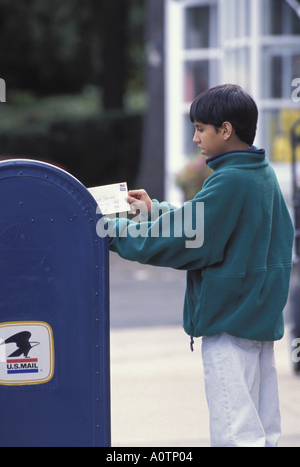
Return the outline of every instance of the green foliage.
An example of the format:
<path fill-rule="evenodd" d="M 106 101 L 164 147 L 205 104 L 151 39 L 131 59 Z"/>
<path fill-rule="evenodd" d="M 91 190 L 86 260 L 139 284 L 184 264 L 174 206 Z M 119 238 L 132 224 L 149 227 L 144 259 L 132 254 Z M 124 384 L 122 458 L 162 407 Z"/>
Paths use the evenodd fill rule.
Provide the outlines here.
<path fill-rule="evenodd" d="M 11 158 L 27 158 L 45 161 L 61 166 L 77 178 L 88 187 L 125 181 L 132 187 L 138 172 L 141 153 L 142 139 L 142 115 L 136 114 L 129 115 L 119 111 L 101 114 L 92 111 L 91 114 L 79 112 L 80 105 L 73 107 L 73 115 L 62 112 L 59 116 L 55 111 L 55 101 L 51 100 L 47 109 L 43 109 L 44 113 L 27 109 L 19 118 L 17 125 L 13 112 L 1 120 L 0 141 L 1 152 L 0 159 Z"/>
<path fill-rule="evenodd" d="M 130 2 L 129 18 L 127 27 L 128 35 L 127 63 L 128 71 L 128 90 L 136 93 L 141 91 L 145 85 L 145 46 L 144 42 L 145 30 L 145 0 L 129 0 Z"/>
<path fill-rule="evenodd" d="M 46 131 L 52 120 L 88 117 L 92 116 L 96 116 L 103 111 L 102 98 L 101 93 L 98 88 L 91 86 L 87 86 L 81 94 L 74 95 L 54 96 L 41 98 L 37 98 L 32 92 L 27 92 L 16 90 L 12 91 L 8 90 L 7 103 L 0 106 L 0 131 L 7 130 L 22 132 L 30 132 L 35 131 L 39 125 L 39 131 L 45 130 Z"/>
<path fill-rule="evenodd" d="M 105 88 L 104 73 L 107 68 L 106 60 L 116 59 L 113 57 L 105 57 L 105 43 L 113 42 L 117 31 L 113 19 L 108 24 L 105 13 L 108 4 L 118 6 L 116 0 L 48 0 L 0 0 L 0 49 L 1 77 L 6 81 L 8 89 L 30 90 L 37 96 L 81 92 L 85 85 L 92 84 Z M 126 76 L 119 74 L 119 81 L 125 81 L 123 86 L 125 90 L 140 90 L 144 82 L 144 0 L 128 0 L 129 15 L 123 18 L 126 39 L 117 45 L 116 50 L 125 50 L 126 58 Z"/>
<path fill-rule="evenodd" d="M 183 170 L 177 175 L 176 182 L 179 187 L 182 188 L 185 194 L 185 200 L 190 200 L 194 198 L 198 192 L 202 190 L 203 185 L 205 181 L 213 172 L 206 164 L 206 157 L 200 154 L 196 154 L 192 159 L 188 161 Z"/>
<path fill-rule="evenodd" d="M 0 51 L 1 73 L 9 88 L 29 89 L 40 95 L 45 94 L 52 94 L 58 92 L 74 92 L 81 88 L 91 74 L 91 63 L 89 49 L 91 38 L 86 35 L 88 22 L 92 14 L 89 8 L 91 2 L 84 2 L 80 0 L 65 1 L 55 0 L 48 1 L 42 0 L 17 0 L 13 2 L 6 0 L 0 0 Z"/>
<path fill-rule="evenodd" d="M 125 41 L 118 40 L 114 15 L 107 21 L 107 8 L 116 7 L 124 0 L 0 0 L 0 77 L 6 81 L 7 103 L 0 105 L 0 157 L 25 157 L 48 161 L 62 166 L 88 186 L 125 181 L 132 187 L 138 171 L 142 142 L 142 114 L 146 105 L 144 86 L 144 30 L 145 0 L 127 0 L 128 14 L 120 19 Z M 110 68 L 111 54 L 105 54 L 105 45 L 114 40 L 114 50 L 122 49 L 120 56 L 126 56 L 126 73 L 122 73 L 118 67 L 118 55 L 113 55 L 118 85 L 109 86 L 111 73 L 104 73 Z M 119 110 L 113 113 L 105 111 L 104 104 L 108 97 L 121 92 Z"/>

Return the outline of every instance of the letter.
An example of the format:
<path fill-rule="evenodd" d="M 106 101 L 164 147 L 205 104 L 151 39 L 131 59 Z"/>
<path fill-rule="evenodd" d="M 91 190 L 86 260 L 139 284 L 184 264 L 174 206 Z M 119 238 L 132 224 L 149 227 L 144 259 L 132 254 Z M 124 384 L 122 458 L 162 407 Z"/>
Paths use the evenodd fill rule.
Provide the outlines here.
<path fill-rule="evenodd" d="M 191 238 L 196 237 L 195 240 L 190 241 L 186 241 L 186 248 L 199 248 L 203 246 L 204 240 L 204 202 L 187 202 L 184 206 L 184 232 L 186 237 Z M 193 224 L 196 224 L 195 229 L 193 229 Z"/>
<path fill-rule="evenodd" d="M 297 88 L 292 92 L 292 98 L 293 102 L 297 103 L 300 102 L 300 78 L 293 79 L 292 86 Z"/>
<path fill-rule="evenodd" d="M 6 84 L 4 80 L 2 79 L 0 79 L 0 102 L 6 102 Z"/>
<path fill-rule="evenodd" d="M 151 231 L 151 237 L 156 238 L 160 237 L 165 238 L 170 238 L 171 234 L 170 221 L 170 211 L 171 213 L 170 206 L 166 203 L 161 203 L 158 213 L 152 210 L 151 217 L 152 226 Z"/>
<path fill-rule="evenodd" d="M 135 458 L 134 465 L 138 464 L 141 454 L 134 454 L 134 460 Z"/>
<path fill-rule="evenodd" d="M 128 232 L 131 237 L 134 238 L 140 237 L 145 238 L 148 236 L 148 223 L 146 222 L 138 222 L 139 218 L 138 216 L 131 220 L 128 226 Z"/>
<path fill-rule="evenodd" d="M 173 211 L 174 219 L 174 237 L 177 238 L 182 238 L 183 234 L 182 215 L 182 209 L 177 209 Z"/>
<path fill-rule="evenodd" d="M 292 353 L 292 361 L 295 363 L 299 363 L 300 361 L 300 338 L 297 338 L 292 341 L 292 346 L 297 347 Z"/>
<path fill-rule="evenodd" d="M 101 217 L 97 223 L 96 227 L 96 231 L 97 235 L 101 238 L 106 238 L 107 234 L 108 236 L 108 231 L 106 227 L 106 220 L 105 216 L 102 216 L 101 208 L 100 210 L 100 208 L 98 204 L 96 211 L 96 214 L 100 215 L 103 217 Z M 110 235 L 113 236 L 115 235 Z"/>
<path fill-rule="evenodd" d="M 97 222 L 96 229 L 96 231 L 97 235 L 101 238 L 106 238 L 108 234 L 108 230 L 104 227 L 106 227 L 106 220 L 104 216 Z"/>
<path fill-rule="evenodd" d="M 112 462 L 113 461 L 112 456 L 112 454 L 108 454 L 106 458 L 106 462 Z"/>
<path fill-rule="evenodd" d="M 157 238 L 161 236 L 163 238 L 170 238 L 170 211 L 165 213 L 164 213 L 158 218 L 156 222 L 151 229 L 151 237 Z"/>

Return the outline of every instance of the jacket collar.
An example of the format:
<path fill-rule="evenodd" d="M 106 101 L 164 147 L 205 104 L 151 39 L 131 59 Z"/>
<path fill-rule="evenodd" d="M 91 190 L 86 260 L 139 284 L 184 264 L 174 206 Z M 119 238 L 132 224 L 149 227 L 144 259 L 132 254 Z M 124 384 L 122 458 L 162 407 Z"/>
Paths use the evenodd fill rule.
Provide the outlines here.
<path fill-rule="evenodd" d="M 206 160 L 206 164 L 215 171 L 219 168 L 231 167 L 247 169 L 257 168 L 267 166 L 269 163 L 264 149 L 259 149 L 253 146 L 252 146 L 250 150 L 242 151 L 234 151 L 223 153 Z"/>

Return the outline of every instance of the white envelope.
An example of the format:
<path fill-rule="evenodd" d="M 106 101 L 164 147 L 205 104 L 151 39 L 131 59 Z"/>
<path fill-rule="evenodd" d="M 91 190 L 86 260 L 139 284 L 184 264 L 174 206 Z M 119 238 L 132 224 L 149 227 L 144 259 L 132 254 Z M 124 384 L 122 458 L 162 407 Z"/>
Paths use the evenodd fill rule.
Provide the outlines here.
<path fill-rule="evenodd" d="M 130 211 L 130 205 L 124 200 L 128 195 L 127 182 L 123 183 L 115 184 L 90 188 L 89 187 L 89 191 L 95 199 L 97 203 L 100 208 L 103 215 L 112 214 L 123 212 Z"/>

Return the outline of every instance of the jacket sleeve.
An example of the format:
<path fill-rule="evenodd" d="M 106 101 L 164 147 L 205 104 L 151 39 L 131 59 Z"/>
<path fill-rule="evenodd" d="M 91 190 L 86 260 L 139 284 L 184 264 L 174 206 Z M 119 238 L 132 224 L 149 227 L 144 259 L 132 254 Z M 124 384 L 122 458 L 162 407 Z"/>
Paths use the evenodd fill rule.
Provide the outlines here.
<path fill-rule="evenodd" d="M 129 260 L 156 266 L 169 267 L 177 269 L 192 270 L 200 269 L 222 261 L 227 242 L 235 227 L 243 201 L 243 196 L 237 196 L 236 185 L 225 176 L 214 174 L 205 182 L 203 190 L 191 201 L 186 202 L 180 209 L 165 203 L 154 202 L 155 207 L 150 215 L 139 223 L 122 218 L 107 221 L 107 226 L 110 246 L 110 250 L 116 252 L 122 257 Z"/>
<path fill-rule="evenodd" d="M 110 250 L 116 252 L 125 259 L 151 265 L 179 269 L 199 269 L 206 265 L 209 249 L 208 242 L 204 242 L 204 203 L 193 200 L 179 208 L 163 203 L 154 202 L 154 209 L 147 218 L 142 218 L 140 223 L 123 218 L 111 220 L 107 220 Z"/>

